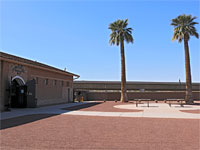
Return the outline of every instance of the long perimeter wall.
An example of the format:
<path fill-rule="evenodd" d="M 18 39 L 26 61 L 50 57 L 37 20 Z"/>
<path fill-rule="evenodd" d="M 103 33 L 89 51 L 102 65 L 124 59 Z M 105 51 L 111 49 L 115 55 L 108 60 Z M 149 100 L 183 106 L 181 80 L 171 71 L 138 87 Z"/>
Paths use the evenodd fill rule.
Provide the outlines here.
<path fill-rule="evenodd" d="M 138 99 L 153 99 L 157 100 L 172 99 L 184 99 L 185 95 L 185 83 L 173 82 L 127 82 L 127 90 L 131 92 L 127 92 L 128 94 L 128 98 L 129 100 Z M 84 95 L 84 100 L 92 101 L 93 100 L 119 100 L 120 98 L 120 93 L 119 91 L 121 87 L 120 82 L 110 81 L 75 81 L 74 84 L 74 91 L 81 91 L 82 95 L 83 97 Z M 200 83 L 193 83 L 193 99 L 196 100 L 200 100 Z M 113 90 L 112 92 L 109 90 Z"/>
<path fill-rule="evenodd" d="M 139 99 L 147 99 L 158 100 L 175 99 L 184 99 L 185 97 L 185 92 L 178 92 L 172 91 L 174 92 L 129 92 L 127 93 L 128 97 L 128 100 Z M 109 101 L 114 100 L 120 100 L 120 92 L 86 92 L 84 95 L 84 99 L 88 101 L 99 100 L 105 100 Z M 200 100 L 200 92 L 193 92 L 193 99 L 196 100 Z"/>
<path fill-rule="evenodd" d="M 185 91 L 185 83 L 183 82 L 145 82 L 127 82 L 127 90 L 136 90 L 145 89 L 146 91 L 150 90 L 151 91 L 174 91 L 181 90 Z M 91 90 L 120 90 L 121 88 L 121 82 L 117 81 L 75 81 L 74 84 L 74 89 Z M 193 83 L 192 86 L 193 91 L 200 91 L 200 83 Z"/>

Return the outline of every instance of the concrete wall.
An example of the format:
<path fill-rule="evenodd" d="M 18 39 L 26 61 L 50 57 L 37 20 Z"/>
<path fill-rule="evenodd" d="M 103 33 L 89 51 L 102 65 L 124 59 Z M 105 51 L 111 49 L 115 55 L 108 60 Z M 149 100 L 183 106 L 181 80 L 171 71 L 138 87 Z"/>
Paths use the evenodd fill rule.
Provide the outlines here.
<path fill-rule="evenodd" d="M 127 82 L 127 90 L 132 91 L 127 93 L 130 100 L 133 99 L 141 98 L 146 99 L 155 99 L 160 100 L 174 98 L 179 99 L 183 99 L 185 96 L 185 83 L 173 82 Z M 119 100 L 120 98 L 120 92 L 116 92 L 121 90 L 121 82 L 117 81 L 75 81 L 74 84 L 74 91 L 82 91 L 85 100 L 91 100 L 89 101 L 96 100 L 105 100 L 103 99 L 110 100 Z M 200 83 L 193 83 L 193 98 L 195 99 L 199 99 L 200 101 Z M 140 92 L 141 89 L 144 89 L 144 92 Z M 112 92 L 109 90 L 113 90 Z"/>
<path fill-rule="evenodd" d="M 171 91 L 173 92 L 128 92 L 128 98 L 129 100 L 138 99 L 152 99 L 157 100 L 174 99 L 184 99 L 185 95 L 185 92 L 175 92 Z M 84 100 L 92 101 L 95 100 L 120 100 L 120 92 L 85 92 L 84 96 Z M 193 92 L 193 99 L 196 100 L 200 100 L 200 92 Z"/>
<path fill-rule="evenodd" d="M 138 90 L 142 89 L 154 91 L 158 90 L 160 91 L 164 91 L 168 90 L 171 91 L 175 91 L 180 90 L 185 91 L 185 83 L 173 82 L 127 82 L 127 90 Z M 74 89 L 87 90 L 120 90 L 121 88 L 121 82 L 119 81 L 75 81 L 74 84 Z M 193 83 L 193 91 L 200 91 L 200 83 Z"/>

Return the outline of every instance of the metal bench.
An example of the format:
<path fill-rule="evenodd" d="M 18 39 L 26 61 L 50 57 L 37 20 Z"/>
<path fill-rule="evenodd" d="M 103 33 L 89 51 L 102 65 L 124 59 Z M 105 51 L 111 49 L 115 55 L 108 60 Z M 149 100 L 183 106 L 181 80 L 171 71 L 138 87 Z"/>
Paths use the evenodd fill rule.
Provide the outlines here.
<path fill-rule="evenodd" d="M 181 107 L 185 107 L 183 106 L 183 102 L 186 100 L 182 99 L 167 99 L 166 102 L 168 102 L 169 106 L 171 107 L 172 104 L 180 104 Z M 178 103 L 173 103 L 175 101 Z"/>
<path fill-rule="evenodd" d="M 142 100 L 143 101 L 147 102 L 147 107 L 149 107 L 149 101 L 152 101 L 152 99 L 134 99 L 135 102 L 136 100 L 136 107 L 138 107 L 138 105 Z M 138 103 L 138 102 L 139 102 L 139 103 Z"/>

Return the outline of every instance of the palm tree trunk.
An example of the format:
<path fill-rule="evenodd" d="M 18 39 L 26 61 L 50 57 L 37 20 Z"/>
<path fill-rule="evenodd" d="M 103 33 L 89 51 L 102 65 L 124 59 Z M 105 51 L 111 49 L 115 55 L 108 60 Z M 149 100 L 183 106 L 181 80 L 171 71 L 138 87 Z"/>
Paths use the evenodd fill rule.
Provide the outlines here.
<path fill-rule="evenodd" d="M 127 102 L 128 98 L 127 100 L 126 85 L 126 76 L 125 65 L 125 61 L 124 46 L 124 42 L 122 39 L 120 42 L 121 56 L 121 97 L 120 101 L 123 102 Z"/>
<path fill-rule="evenodd" d="M 191 76 L 190 61 L 189 52 L 188 39 L 186 34 L 184 37 L 184 41 L 185 57 L 185 63 L 186 79 L 186 93 L 185 97 L 186 103 L 191 104 L 193 103 L 192 92 L 192 87 Z"/>

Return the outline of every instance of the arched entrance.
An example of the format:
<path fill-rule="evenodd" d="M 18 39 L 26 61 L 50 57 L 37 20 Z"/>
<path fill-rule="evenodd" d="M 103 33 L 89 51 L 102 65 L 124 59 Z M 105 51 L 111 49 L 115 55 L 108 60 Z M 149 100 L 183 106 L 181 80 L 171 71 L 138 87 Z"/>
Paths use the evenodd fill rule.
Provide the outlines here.
<path fill-rule="evenodd" d="M 25 81 L 20 76 L 16 76 L 12 78 L 11 81 L 11 99 L 10 103 L 12 108 L 22 108 L 27 107 L 27 95 L 26 97 L 27 90 L 27 86 L 25 85 Z"/>
<path fill-rule="evenodd" d="M 18 84 L 22 86 L 23 85 L 25 85 L 25 82 L 22 77 L 18 76 L 16 76 L 12 78 L 12 82 L 13 81 L 15 80 Z"/>

